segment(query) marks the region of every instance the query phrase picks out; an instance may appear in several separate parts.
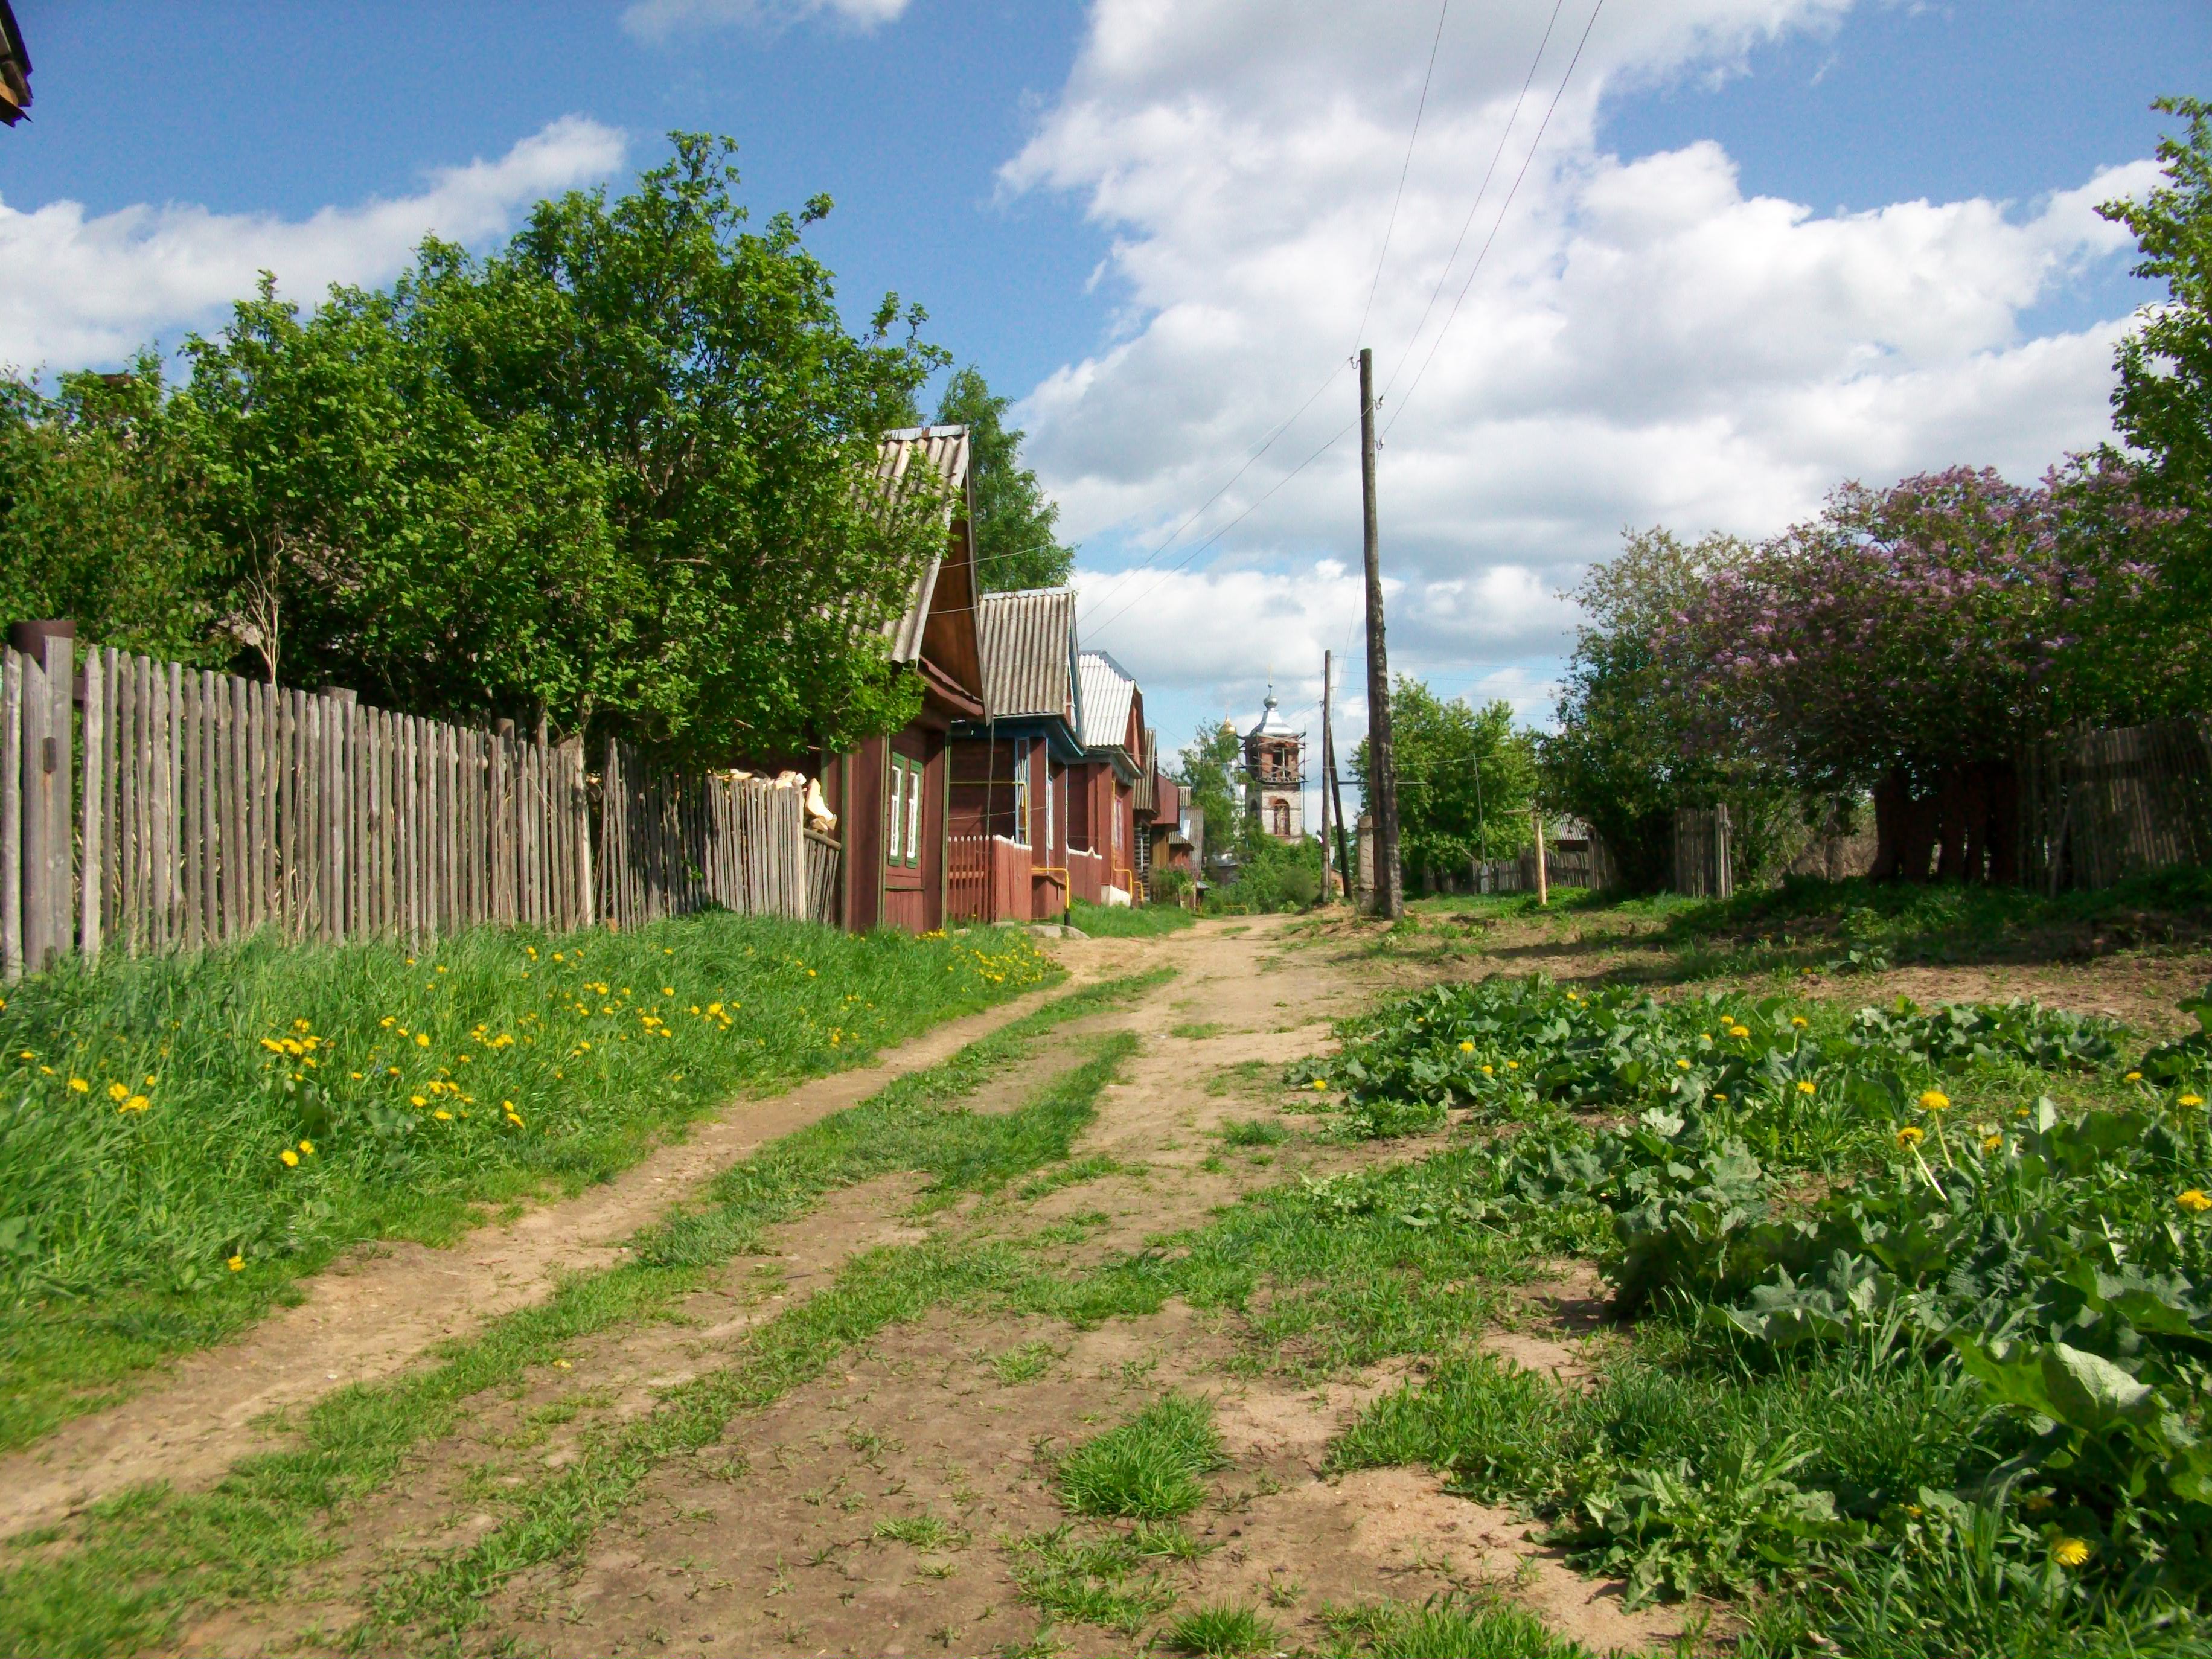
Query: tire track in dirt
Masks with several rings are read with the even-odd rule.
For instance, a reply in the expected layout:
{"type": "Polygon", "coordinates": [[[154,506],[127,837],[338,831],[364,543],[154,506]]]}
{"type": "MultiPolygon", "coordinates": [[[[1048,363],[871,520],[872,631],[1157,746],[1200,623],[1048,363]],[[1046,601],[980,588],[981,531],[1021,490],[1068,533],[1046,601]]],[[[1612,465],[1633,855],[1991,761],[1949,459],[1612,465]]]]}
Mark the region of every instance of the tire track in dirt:
{"type": "Polygon", "coordinates": [[[186,1490],[209,1485],[258,1444],[257,1420],[275,1411],[305,1406],[337,1386],[384,1379],[419,1361],[434,1344],[470,1335],[492,1318],[549,1298],[562,1274],[606,1267],[621,1261],[623,1240],[761,1146],[859,1103],[898,1078],[934,1065],[1056,997],[1094,981],[1121,960],[1120,954],[1076,962],[1068,980],[984,1012],[944,1023],[868,1065],[811,1080],[774,1096],[740,1100],[691,1125],[684,1140],[667,1142],[623,1174],[572,1199],[542,1206],[505,1224],[486,1224],[442,1249],[405,1243],[362,1245],[301,1285],[306,1300],[273,1313],[229,1342],[185,1356],[135,1396],[66,1424],[31,1446],[0,1457],[0,1538],[57,1522],[131,1486],[157,1480],[186,1490]]]}

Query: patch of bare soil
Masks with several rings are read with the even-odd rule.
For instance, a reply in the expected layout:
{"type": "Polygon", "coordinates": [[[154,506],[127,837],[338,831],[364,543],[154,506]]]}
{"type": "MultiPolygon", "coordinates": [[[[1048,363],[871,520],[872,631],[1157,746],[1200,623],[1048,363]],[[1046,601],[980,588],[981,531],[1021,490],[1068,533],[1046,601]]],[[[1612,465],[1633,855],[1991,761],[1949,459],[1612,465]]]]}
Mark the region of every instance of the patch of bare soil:
{"type": "MultiPolygon", "coordinates": [[[[806,1083],[776,1096],[737,1102],[610,1182],[569,1200],[536,1207],[511,1223],[479,1228],[447,1249],[397,1243],[359,1249],[304,1284],[306,1300],[266,1318],[231,1342],[186,1356],[137,1398],[66,1425],[33,1446],[0,1458],[0,1537],[53,1522],[112,1493],[152,1479],[189,1488],[210,1483],[257,1443],[256,1419],[309,1402],[340,1382],[374,1382],[416,1362],[434,1344],[471,1333],[489,1319],[547,1297],[562,1273],[606,1266],[619,1259],[620,1242],[761,1145],[861,1101],[896,1077],[929,1066],[1030,1011],[1065,986],[942,1025],[872,1064],[806,1083]]],[[[1076,983],[1090,979],[1089,964],[1077,964],[1076,983]]]]}

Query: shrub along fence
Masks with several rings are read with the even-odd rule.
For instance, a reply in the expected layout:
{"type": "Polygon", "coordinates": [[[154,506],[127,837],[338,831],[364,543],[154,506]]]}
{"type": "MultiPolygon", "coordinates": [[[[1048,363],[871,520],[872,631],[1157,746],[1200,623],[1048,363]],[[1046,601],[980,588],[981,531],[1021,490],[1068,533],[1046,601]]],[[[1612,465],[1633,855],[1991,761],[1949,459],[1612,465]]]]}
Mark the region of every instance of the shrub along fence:
{"type": "Polygon", "coordinates": [[[68,954],[194,949],[272,928],[290,939],[422,939],[485,923],[623,927],[708,905],[836,921],[836,843],[805,830],[803,790],[750,780],[647,777],[624,750],[609,745],[607,788],[586,774],[583,743],[428,720],[361,705],[350,690],[308,693],[93,647],[78,673],[67,623],[20,626],[0,653],[0,972],[11,979],[68,954]]]}

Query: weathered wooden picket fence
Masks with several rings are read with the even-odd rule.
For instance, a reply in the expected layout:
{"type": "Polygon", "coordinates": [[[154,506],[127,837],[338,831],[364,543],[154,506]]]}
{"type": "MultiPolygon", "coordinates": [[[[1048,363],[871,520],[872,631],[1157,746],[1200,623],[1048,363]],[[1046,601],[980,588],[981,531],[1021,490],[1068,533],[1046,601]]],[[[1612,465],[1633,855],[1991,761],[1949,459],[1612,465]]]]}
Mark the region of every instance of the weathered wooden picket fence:
{"type": "Polygon", "coordinates": [[[1677,808],[1674,825],[1674,891],[1688,896],[1727,898],[1733,894],[1729,817],[1725,804],[1709,808],[1677,808]]]}
{"type": "Polygon", "coordinates": [[[2021,839],[2020,871],[2021,881],[2054,892],[2063,887],[2104,889],[2130,876],[2184,865],[2212,865],[2212,717],[2198,714],[2131,727],[2079,733],[2033,747],[2018,763],[2021,839]]]}
{"type": "Polygon", "coordinates": [[[611,747],[605,787],[586,773],[582,742],[459,726],[361,705],[350,691],[304,692],[94,647],[76,670],[73,641],[59,630],[0,647],[0,970],[11,979],[73,952],[185,951],[269,930],[292,939],[424,939],[485,923],[623,927],[709,905],[836,922],[838,846],[805,828],[804,791],[752,779],[648,777],[624,751],[611,747]]]}
{"type": "Polygon", "coordinates": [[[610,742],[601,781],[603,803],[600,908],[611,926],[623,927],[717,906],[736,911],[835,922],[837,914],[838,849],[836,842],[808,830],[803,788],[732,774],[683,775],[653,770],[626,744],[610,742]]]}

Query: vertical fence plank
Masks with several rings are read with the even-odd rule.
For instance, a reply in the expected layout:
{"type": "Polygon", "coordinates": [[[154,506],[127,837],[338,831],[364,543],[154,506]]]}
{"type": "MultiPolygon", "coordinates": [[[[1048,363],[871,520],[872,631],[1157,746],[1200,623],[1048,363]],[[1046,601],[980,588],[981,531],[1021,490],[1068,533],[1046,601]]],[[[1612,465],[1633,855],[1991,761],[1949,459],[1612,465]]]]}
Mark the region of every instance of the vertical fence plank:
{"type": "Polygon", "coordinates": [[[79,951],[88,963],[97,961],[101,945],[105,878],[106,803],[106,686],[100,648],[88,649],[85,663],[82,737],[85,771],[82,807],[79,951]]]}
{"type": "Polygon", "coordinates": [[[25,968],[25,939],[22,913],[23,791],[23,659],[9,646],[0,644],[0,970],[9,981],[20,977],[25,968]]]}

